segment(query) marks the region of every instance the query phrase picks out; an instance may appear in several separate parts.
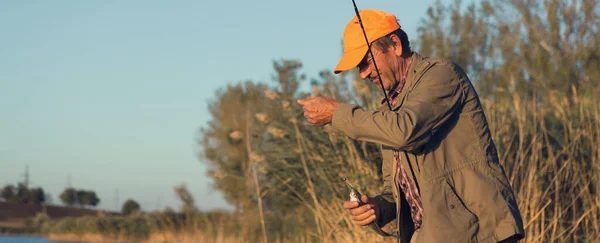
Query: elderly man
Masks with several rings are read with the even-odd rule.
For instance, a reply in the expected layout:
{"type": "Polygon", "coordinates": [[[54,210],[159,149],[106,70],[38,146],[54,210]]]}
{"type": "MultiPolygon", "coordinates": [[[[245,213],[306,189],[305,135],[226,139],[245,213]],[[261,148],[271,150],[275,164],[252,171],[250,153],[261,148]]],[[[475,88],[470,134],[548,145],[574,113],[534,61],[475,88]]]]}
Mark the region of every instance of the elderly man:
{"type": "Polygon", "coordinates": [[[357,202],[343,202],[357,225],[366,225],[374,221],[380,228],[393,222],[401,242],[516,242],[525,236],[522,220],[513,191],[498,157],[478,95],[464,71],[456,64],[448,60],[425,57],[411,50],[408,38],[394,15],[380,10],[368,9],[359,12],[369,42],[368,46],[356,15],[346,26],[343,37],[344,54],[334,70],[335,74],[358,67],[361,78],[369,80],[386,92],[391,110],[386,99],[378,110],[370,111],[353,104],[340,103],[330,98],[320,97],[297,101],[303,106],[305,119],[311,123],[319,126],[330,124],[333,129],[354,139],[381,144],[383,163],[383,192],[373,197],[363,196],[362,201],[367,204],[359,207],[357,202]],[[370,45],[372,57],[368,51],[370,45]]]}

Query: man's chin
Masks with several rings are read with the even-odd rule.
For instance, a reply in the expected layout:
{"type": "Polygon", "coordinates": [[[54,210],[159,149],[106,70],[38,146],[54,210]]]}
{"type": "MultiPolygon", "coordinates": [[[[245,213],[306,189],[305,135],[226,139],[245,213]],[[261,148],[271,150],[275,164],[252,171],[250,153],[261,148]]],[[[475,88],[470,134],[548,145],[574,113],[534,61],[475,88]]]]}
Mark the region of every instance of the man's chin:
{"type": "MultiPolygon", "coordinates": [[[[382,87],[379,83],[374,83],[376,82],[372,83],[380,90],[382,89],[382,87]]],[[[389,88],[385,87],[384,86],[383,90],[387,92],[389,91],[389,88]]]]}
{"type": "MultiPolygon", "coordinates": [[[[382,90],[382,88],[381,84],[374,82],[372,83],[379,89],[377,90],[382,90]]],[[[385,91],[383,92],[389,93],[392,89],[388,87],[384,86],[383,90],[385,91]]]]}

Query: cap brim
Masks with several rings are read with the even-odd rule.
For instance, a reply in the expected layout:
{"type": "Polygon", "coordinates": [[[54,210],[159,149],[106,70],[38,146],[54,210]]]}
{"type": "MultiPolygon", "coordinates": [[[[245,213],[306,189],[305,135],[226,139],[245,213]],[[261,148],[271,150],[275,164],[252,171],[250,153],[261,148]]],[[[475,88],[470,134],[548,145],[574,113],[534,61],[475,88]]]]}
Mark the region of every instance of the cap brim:
{"type": "Polygon", "coordinates": [[[358,66],[358,65],[362,60],[366,54],[368,50],[368,46],[366,45],[362,47],[345,53],[344,54],[338,64],[334,70],[334,74],[338,74],[342,72],[342,71],[346,71],[354,68],[358,66]]]}

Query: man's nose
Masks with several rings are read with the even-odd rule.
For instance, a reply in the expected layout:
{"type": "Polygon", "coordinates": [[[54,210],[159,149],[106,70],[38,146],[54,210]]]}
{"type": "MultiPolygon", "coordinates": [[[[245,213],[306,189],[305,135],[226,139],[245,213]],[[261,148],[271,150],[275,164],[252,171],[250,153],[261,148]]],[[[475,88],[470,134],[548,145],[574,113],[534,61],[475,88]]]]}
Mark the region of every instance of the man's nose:
{"type": "Polygon", "coordinates": [[[359,75],[363,80],[368,78],[370,74],[370,73],[367,68],[361,67],[359,69],[359,75]]]}

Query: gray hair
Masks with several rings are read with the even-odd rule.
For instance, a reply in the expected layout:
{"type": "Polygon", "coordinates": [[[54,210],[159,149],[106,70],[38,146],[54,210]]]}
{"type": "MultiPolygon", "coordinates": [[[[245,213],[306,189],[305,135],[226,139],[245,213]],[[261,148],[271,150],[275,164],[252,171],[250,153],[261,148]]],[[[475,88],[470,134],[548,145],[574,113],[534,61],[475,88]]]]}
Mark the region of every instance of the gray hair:
{"type": "Polygon", "coordinates": [[[412,53],[411,47],[410,46],[410,42],[406,33],[400,28],[398,28],[398,29],[385,36],[373,41],[373,44],[377,45],[384,53],[386,52],[388,47],[392,46],[394,43],[391,38],[391,35],[396,35],[400,40],[404,54],[408,54],[412,53]]]}

